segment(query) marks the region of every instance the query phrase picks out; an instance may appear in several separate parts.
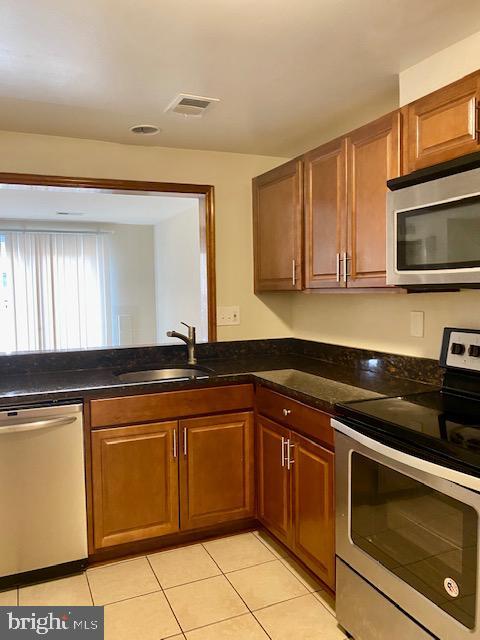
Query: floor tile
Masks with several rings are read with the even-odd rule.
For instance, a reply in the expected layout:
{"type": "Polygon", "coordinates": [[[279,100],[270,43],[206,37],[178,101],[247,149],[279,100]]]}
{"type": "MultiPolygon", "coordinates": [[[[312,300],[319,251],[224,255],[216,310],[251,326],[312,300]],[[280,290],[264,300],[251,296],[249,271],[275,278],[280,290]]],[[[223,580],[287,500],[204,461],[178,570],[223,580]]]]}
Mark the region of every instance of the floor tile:
{"type": "Polygon", "coordinates": [[[308,591],[313,592],[318,591],[323,589],[322,584],[307,572],[297,561],[292,558],[286,558],[281,560],[282,564],[288,568],[302,583],[306,587],[308,591]]]}
{"type": "Polygon", "coordinates": [[[271,536],[266,532],[262,530],[257,531],[253,532],[256,537],[278,558],[286,558],[290,556],[287,550],[271,536]]]}
{"type": "Polygon", "coordinates": [[[92,605],[92,600],[87,580],[85,574],[81,574],[25,587],[19,589],[19,605],[46,606],[85,606],[92,605]]]}
{"type": "Polygon", "coordinates": [[[246,533],[204,543],[204,546],[224,573],[252,566],[275,559],[273,553],[267,549],[265,545],[252,533],[246,533]]]}
{"type": "Polygon", "coordinates": [[[243,602],[224,576],[218,576],[184,585],[167,589],[165,593],[181,626],[184,631],[211,624],[248,612],[243,602]]]}
{"type": "Polygon", "coordinates": [[[181,630],[172,612],[164,594],[161,591],[108,605],[105,608],[105,640],[158,640],[178,634],[181,630]]]}
{"type": "Polygon", "coordinates": [[[0,593],[0,606],[17,606],[17,589],[1,592],[0,593]]]}
{"type": "Polygon", "coordinates": [[[161,590],[158,582],[146,558],[143,557],[129,561],[95,568],[87,571],[88,578],[95,605],[101,605],[111,603],[161,590]]]}
{"type": "Polygon", "coordinates": [[[343,640],[346,636],[337,626],[336,621],[312,594],[285,602],[277,604],[255,612],[255,616],[260,622],[272,640],[311,640],[343,640]]]}
{"type": "Polygon", "coordinates": [[[275,561],[227,574],[229,580],[251,610],[258,609],[285,600],[308,594],[306,587],[279,561],[275,561]]]}
{"type": "Polygon", "coordinates": [[[268,640],[268,637],[256,619],[250,614],[244,615],[188,632],[186,634],[187,640],[268,640]]]}
{"type": "Polygon", "coordinates": [[[164,589],[219,575],[221,571],[201,544],[197,544],[173,550],[161,552],[147,557],[161,585],[164,589]]]}
{"type": "Polygon", "coordinates": [[[324,590],[319,591],[313,594],[326,608],[334,617],[336,615],[335,602],[335,598],[331,594],[324,590]]]}

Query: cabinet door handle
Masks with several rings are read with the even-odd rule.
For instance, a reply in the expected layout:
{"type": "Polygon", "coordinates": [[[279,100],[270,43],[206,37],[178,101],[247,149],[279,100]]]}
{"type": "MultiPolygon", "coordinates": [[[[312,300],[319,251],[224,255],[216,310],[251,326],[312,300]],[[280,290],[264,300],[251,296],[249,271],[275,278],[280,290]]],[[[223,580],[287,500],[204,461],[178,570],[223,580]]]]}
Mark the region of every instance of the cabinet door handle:
{"type": "Polygon", "coordinates": [[[340,274],[341,268],[340,270],[341,260],[341,256],[339,252],[337,252],[336,257],[336,281],[339,282],[340,282],[340,278],[341,272],[340,274]]]}
{"type": "Polygon", "coordinates": [[[282,411],[282,412],[285,417],[291,414],[291,410],[286,408],[285,407],[282,411]]]}
{"type": "Polygon", "coordinates": [[[292,285],[295,286],[296,286],[296,261],[294,258],[292,261],[292,285]]]}
{"type": "Polygon", "coordinates": [[[177,458],[177,431],[176,427],[173,431],[173,457],[174,459],[177,458]]]}
{"type": "Polygon", "coordinates": [[[286,441],[284,437],[282,435],[281,442],[281,466],[284,467],[285,467],[285,445],[286,441]]]}
{"type": "Polygon", "coordinates": [[[348,264],[351,259],[348,255],[348,253],[344,251],[343,256],[344,269],[343,272],[343,280],[346,285],[348,279],[351,275],[351,274],[348,269],[348,264]]]}
{"type": "Polygon", "coordinates": [[[295,461],[291,458],[290,452],[294,447],[294,445],[290,443],[290,439],[288,439],[287,442],[287,470],[290,470],[292,463],[293,465],[295,461]]]}
{"type": "Polygon", "coordinates": [[[184,456],[187,456],[187,429],[185,426],[183,429],[183,450],[184,456]]]}

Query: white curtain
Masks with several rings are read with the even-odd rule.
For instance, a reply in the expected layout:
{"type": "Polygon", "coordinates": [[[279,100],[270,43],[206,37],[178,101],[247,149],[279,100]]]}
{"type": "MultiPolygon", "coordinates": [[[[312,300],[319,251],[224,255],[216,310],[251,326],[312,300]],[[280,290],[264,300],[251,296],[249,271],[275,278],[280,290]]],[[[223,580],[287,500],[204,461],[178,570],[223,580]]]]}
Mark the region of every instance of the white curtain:
{"type": "Polygon", "coordinates": [[[82,348],[104,346],[107,342],[107,315],[108,293],[106,289],[106,251],[104,234],[79,232],[7,231],[0,231],[0,289],[2,296],[0,303],[0,351],[25,351],[82,348]]]}

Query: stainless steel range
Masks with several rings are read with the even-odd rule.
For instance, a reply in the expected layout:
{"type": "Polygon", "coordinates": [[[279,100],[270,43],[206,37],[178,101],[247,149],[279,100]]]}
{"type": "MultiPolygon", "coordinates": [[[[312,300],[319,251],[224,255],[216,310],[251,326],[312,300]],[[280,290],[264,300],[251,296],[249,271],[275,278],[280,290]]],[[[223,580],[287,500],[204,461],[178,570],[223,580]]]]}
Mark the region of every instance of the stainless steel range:
{"type": "Polygon", "coordinates": [[[409,640],[438,638],[444,640],[480,640],[479,542],[480,510],[480,331],[445,329],[440,363],[445,369],[444,383],[441,389],[409,396],[361,401],[338,406],[339,418],[331,421],[335,429],[337,514],[336,519],[337,577],[337,615],[339,623],[357,640],[409,640]]]}

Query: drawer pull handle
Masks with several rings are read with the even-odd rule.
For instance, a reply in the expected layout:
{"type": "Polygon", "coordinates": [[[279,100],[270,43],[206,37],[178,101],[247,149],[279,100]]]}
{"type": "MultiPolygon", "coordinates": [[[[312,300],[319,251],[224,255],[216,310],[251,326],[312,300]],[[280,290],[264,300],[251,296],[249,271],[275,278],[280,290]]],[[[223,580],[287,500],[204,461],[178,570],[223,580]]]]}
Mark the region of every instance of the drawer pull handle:
{"type": "Polygon", "coordinates": [[[183,451],[185,458],[187,455],[187,429],[188,428],[184,427],[183,432],[183,451]]]}
{"type": "Polygon", "coordinates": [[[285,417],[291,414],[291,410],[289,409],[284,408],[283,410],[283,414],[285,417]]]}
{"type": "Polygon", "coordinates": [[[173,457],[174,459],[177,458],[177,432],[176,427],[173,431],[173,457]]]}
{"type": "Polygon", "coordinates": [[[285,446],[287,442],[285,438],[282,435],[281,442],[281,466],[284,467],[285,467],[285,446]]]}

